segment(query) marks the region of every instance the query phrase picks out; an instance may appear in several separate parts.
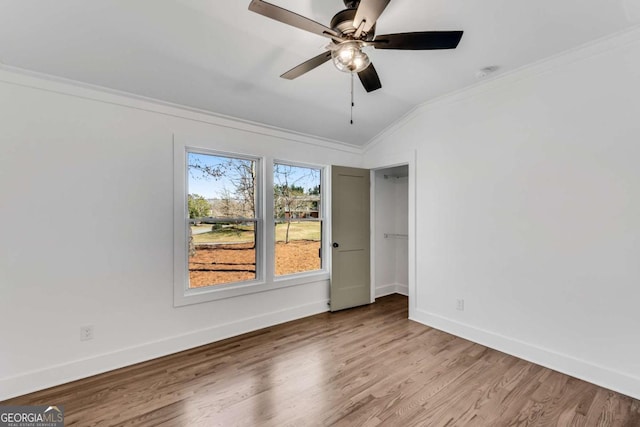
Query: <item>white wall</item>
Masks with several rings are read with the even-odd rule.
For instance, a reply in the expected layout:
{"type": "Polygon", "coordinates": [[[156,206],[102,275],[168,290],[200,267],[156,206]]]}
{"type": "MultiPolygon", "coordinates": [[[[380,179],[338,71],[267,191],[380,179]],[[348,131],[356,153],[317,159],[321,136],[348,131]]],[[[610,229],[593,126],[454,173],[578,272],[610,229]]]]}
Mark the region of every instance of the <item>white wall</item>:
{"type": "Polygon", "coordinates": [[[365,155],[365,164],[376,164],[399,150],[416,150],[416,287],[414,319],[596,383],[640,398],[640,309],[640,123],[640,30],[617,36],[423,106],[372,143],[365,155]],[[465,311],[456,311],[457,298],[465,298],[465,311]]]}
{"type": "MultiPolygon", "coordinates": [[[[402,176],[394,180],[395,205],[395,234],[408,235],[408,176],[402,176]]],[[[403,237],[395,239],[395,250],[396,254],[395,267],[395,281],[397,285],[396,291],[404,295],[408,295],[408,238],[403,237]]]]}
{"type": "Polygon", "coordinates": [[[395,197],[393,183],[389,180],[384,178],[384,170],[375,171],[374,194],[374,227],[373,231],[374,245],[374,257],[373,261],[374,267],[374,276],[375,296],[378,297],[390,294],[395,292],[395,267],[396,259],[395,242],[390,239],[385,239],[383,234],[393,232],[392,229],[394,220],[395,206],[394,208],[395,197]]]}
{"type": "Polygon", "coordinates": [[[398,178],[393,177],[394,169],[381,169],[375,171],[374,202],[374,254],[374,274],[375,296],[378,297],[395,293],[408,294],[408,239],[391,237],[385,238],[385,234],[408,234],[408,180],[406,176],[398,178]]]}
{"type": "Polygon", "coordinates": [[[326,280],[257,294],[178,308],[173,308],[173,187],[173,134],[222,150],[276,157],[283,160],[324,164],[361,165],[358,150],[336,144],[324,148],[325,141],[141,100],[0,70],[0,400],[42,388],[209,342],[269,325],[327,310],[328,284],[326,280]],[[86,342],[79,342],[79,327],[93,324],[96,338],[86,342]]]}

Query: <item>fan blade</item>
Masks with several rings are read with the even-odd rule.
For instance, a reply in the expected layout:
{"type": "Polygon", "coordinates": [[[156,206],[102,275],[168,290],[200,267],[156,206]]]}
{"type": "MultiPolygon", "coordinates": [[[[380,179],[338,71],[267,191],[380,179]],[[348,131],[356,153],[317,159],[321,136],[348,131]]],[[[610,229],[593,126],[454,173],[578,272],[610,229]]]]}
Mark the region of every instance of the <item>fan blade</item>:
{"type": "Polygon", "coordinates": [[[359,5],[353,22],[353,26],[358,29],[363,20],[365,24],[363,28],[364,33],[371,31],[370,30],[375,24],[377,20],[391,0],[361,0],[359,5]]]}
{"type": "Polygon", "coordinates": [[[375,38],[373,42],[367,42],[373,45],[377,49],[423,50],[452,49],[457,48],[464,31],[426,31],[424,32],[418,32],[380,35],[375,38]]]}
{"type": "Polygon", "coordinates": [[[368,67],[358,73],[358,76],[366,91],[371,92],[381,88],[382,86],[378,75],[372,63],[368,67]]]}
{"type": "Polygon", "coordinates": [[[275,5],[259,0],[252,0],[249,6],[249,10],[283,23],[329,38],[340,37],[337,33],[331,29],[317,22],[275,5]]]}
{"type": "Polygon", "coordinates": [[[321,65],[331,59],[331,52],[327,51],[317,56],[302,63],[283,74],[280,77],[287,79],[292,80],[321,65]]]}

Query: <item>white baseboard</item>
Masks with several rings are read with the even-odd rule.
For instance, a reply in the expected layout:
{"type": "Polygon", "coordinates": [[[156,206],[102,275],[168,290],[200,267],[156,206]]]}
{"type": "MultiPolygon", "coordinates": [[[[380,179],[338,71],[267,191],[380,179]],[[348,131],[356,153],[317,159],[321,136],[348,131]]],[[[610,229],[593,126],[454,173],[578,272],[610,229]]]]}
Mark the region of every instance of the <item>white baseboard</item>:
{"type": "Polygon", "coordinates": [[[408,285],[404,284],[395,283],[389,284],[376,287],[375,292],[375,297],[377,298],[389,295],[396,293],[406,296],[408,296],[408,285]]]}
{"type": "Polygon", "coordinates": [[[629,396],[640,400],[640,378],[564,354],[559,353],[508,337],[488,331],[476,328],[470,325],[424,311],[416,310],[415,314],[410,319],[426,325],[469,340],[531,362],[629,396]]]}
{"type": "Polygon", "coordinates": [[[7,378],[0,379],[0,401],[8,399],[109,371],[171,354],[256,330],[293,320],[328,311],[328,299],[317,302],[240,320],[233,322],[195,331],[190,333],[143,344],[88,358],[57,365],[7,378]]]}
{"type": "Polygon", "coordinates": [[[396,284],[396,293],[403,295],[408,297],[409,295],[408,285],[406,284],[396,284]]]}
{"type": "Polygon", "coordinates": [[[377,298],[389,295],[395,293],[396,293],[396,285],[394,284],[387,284],[389,285],[385,285],[376,287],[375,292],[375,297],[377,298]]]}

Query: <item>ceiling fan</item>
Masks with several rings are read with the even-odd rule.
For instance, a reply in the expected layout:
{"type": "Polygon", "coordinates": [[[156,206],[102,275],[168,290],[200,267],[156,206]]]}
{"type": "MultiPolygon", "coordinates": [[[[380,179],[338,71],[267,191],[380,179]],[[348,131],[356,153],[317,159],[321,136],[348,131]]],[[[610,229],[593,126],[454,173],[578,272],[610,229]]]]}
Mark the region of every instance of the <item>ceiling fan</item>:
{"type": "Polygon", "coordinates": [[[331,39],[326,52],[304,62],[281,75],[282,78],[292,80],[310,71],[331,59],[338,70],[357,74],[366,91],[370,92],[382,88],[379,77],[367,54],[362,49],[367,46],[372,46],[377,49],[419,50],[455,49],[462,38],[463,31],[427,31],[380,35],[375,36],[376,22],[391,0],[343,0],[346,8],[335,15],[332,19],[329,27],[283,8],[261,0],[252,0],[249,6],[249,10],[281,22],[331,39]]]}

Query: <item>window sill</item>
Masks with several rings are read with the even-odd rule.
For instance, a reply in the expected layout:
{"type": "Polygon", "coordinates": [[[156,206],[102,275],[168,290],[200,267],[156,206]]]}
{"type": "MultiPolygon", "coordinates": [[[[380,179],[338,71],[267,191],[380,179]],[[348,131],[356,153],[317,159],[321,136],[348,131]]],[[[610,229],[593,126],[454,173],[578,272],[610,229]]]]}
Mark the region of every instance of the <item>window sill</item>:
{"type": "Polygon", "coordinates": [[[323,280],[329,280],[330,276],[326,270],[316,270],[316,271],[301,273],[297,273],[288,275],[278,276],[274,279],[274,283],[281,287],[295,286],[300,284],[304,284],[318,281],[323,280]]]}
{"type": "Polygon", "coordinates": [[[303,273],[277,277],[273,282],[255,281],[223,285],[219,285],[186,290],[180,295],[174,294],[174,307],[180,307],[195,304],[231,298],[290,287],[304,285],[321,281],[329,280],[330,276],[327,271],[321,270],[309,273],[303,273]]]}

